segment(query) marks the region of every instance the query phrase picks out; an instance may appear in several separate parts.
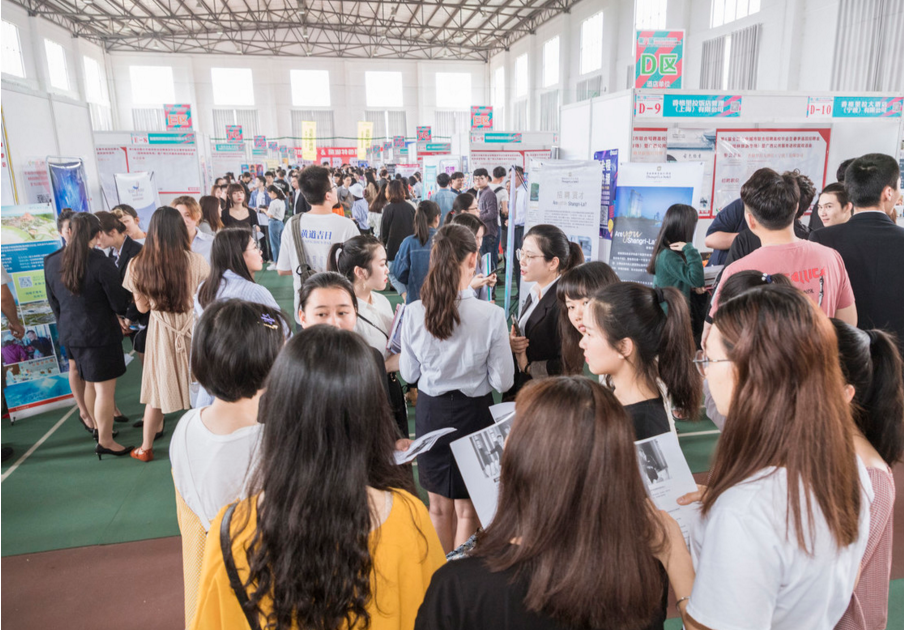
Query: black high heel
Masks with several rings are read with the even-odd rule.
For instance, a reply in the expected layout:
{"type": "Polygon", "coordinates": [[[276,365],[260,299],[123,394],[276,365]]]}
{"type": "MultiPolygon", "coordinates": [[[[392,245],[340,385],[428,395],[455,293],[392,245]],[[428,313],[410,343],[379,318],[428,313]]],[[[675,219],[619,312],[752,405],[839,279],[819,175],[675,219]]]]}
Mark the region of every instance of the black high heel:
{"type": "Polygon", "coordinates": [[[124,415],[115,415],[114,418],[114,422],[121,423],[125,423],[129,421],[128,417],[124,415]]]}
{"type": "MultiPolygon", "coordinates": [[[[99,440],[99,433],[98,429],[94,429],[93,432],[93,437],[96,442],[99,440]]],[[[112,437],[114,437],[118,436],[119,432],[115,429],[112,433],[112,437]]]]}
{"type": "Polygon", "coordinates": [[[118,457],[123,456],[130,454],[134,447],[135,446],[129,446],[119,451],[117,451],[103,447],[97,443],[95,450],[99,460],[102,460],[102,455],[110,455],[118,457]]]}
{"type": "Polygon", "coordinates": [[[160,431],[156,433],[154,437],[154,441],[156,441],[164,436],[165,430],[165,420],[164,418],[163,425],[160,431]]]}
{"type": "Polygon", "coordinates": [[[80,421],[87,432],[91,433],[96,433],[98,429],[89,427],[88,425],[83,418],[79,415],[78,417],[80,421]]]}

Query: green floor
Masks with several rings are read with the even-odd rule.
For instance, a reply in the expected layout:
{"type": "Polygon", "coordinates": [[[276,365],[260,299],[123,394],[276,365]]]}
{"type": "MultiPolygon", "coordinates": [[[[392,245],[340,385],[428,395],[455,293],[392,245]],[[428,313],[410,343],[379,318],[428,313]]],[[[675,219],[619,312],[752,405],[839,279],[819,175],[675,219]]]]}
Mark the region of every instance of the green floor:
{"type": "MultiPolygon", "coordinates": [[[[106,458],[99,462],[93,452],[94,443],[73,414],[0,485],[0,508],[2,512],[2,543],[0,555],[7,556],[73,547],[134,541],[178,535],[173,486],[167,455],[170,435],[179,417],[178,413],[167,416],[167,435],[154,446],[157,460],[147,465],[128,458],[106,458]]],[[[4,473],[70,410],[60,409],[19,421],[14,425],[4,424],[0,430],[3,445],[15,447],[16,455],[1,467],[4,473]]],[[[141,367],[136,359],[117,385],[117,401],[122,411],[133,420],[141,416],[144,407],[139,402],[141,367]]],[[[707,470],[717,435],[682,437],[681,446],[692,470],[697,473],[707,470]]],[[[258,281],[269,289],[287,313],[293,312],[292,280],[272,272],[259,273],[258,281]]],[[[904,580],[892,581],[889,629],[904,630],[904,580]]],[[[129,424],[118,425],[120,443],[138,445],[142,432],[129,424]]],[[[698,423],[677,423],[680,434],[714,429],[713,425],[706,420],[698,423]]],[[[681,628],[677,620],[670,620],[666,626],[669,630],[681,628]]],[[[390,292],[387,296],[395,304],[400,297],[390,292]]],[[[413,409],[410,424],[413,432],[413,409]]]]}

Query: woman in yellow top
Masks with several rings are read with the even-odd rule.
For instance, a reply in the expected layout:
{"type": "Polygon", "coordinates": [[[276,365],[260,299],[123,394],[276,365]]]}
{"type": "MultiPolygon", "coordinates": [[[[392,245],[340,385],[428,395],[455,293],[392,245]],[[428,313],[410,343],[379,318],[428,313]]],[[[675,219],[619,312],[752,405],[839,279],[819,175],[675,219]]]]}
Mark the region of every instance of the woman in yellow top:
{"type": "Polygon", "coordinates": [[[411,629],[434,571],[446,561],[424,505],[410,493],[411,481],[394,462],[395,426],[383,388],[383,377],[367,343],[356,333],[316,324],[305,329],[288,342],[273,367],[260,403],[259,420],[264,425],[260,465],[251,484],[250,498],[222,511],[212,523],[204,555],[198,606],[192,629],[323,628],[411,629]],[[237,590],[232,587],[223,551],[233,560],[241,584],[237,590]],[[221,546],[224,529],[230,542],[221,546]],[[239,597],[248,599],[244,611],[239,597]]]}

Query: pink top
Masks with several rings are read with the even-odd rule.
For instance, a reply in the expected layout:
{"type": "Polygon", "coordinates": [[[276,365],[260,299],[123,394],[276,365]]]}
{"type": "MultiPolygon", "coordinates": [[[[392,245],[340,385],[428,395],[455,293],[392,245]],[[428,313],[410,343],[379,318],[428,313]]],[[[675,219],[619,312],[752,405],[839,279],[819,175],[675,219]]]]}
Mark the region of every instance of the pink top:
{"type": "MultiPolygon", "coordinates": [[[[725,268],[720,281],[720,286],[733,274],[743,270],[755,270],[770,274],[783,274],[789,277],[795,287],[802,290],[830,317],[834,317],[837,310],[854,305],[854,296],[843,260],[838,252],[828,247],[808,241],[797,241],[789,244],[761,247],[744,257],[739,259],[725,268]]],[[[717,289],[712,301],[711,316],[717,311],[721,289],[717,289]]]]}
{"type": "Polygon", "coordinates": [[[893,509],[895,497],[895,487],[893,475],[890,469],[883,470],[870,467],[867,471],[873,487],[874,499],[870,507],[870,527],[867,547],[861,563],[861,575],[847,610],[834,630],[884,630],[887,625],[890,575],[892,560],[893,524],[893,509]]]}

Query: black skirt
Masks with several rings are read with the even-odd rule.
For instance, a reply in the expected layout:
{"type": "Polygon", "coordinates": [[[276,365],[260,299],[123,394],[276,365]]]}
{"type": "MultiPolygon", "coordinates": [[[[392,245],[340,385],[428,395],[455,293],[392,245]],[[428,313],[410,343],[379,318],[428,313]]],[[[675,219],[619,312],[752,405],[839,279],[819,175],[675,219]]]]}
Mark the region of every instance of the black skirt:
{"type": "Polygon", "coordinates": [[[86,347],[82,348],[67,346],[66,349],[70,359],[75,361],[79,375],[84,381],[94,383],[108,381],[122,376],[126,371],[123,349],[120,343],[99,347],[86,347]]]}
{"type": "Polygon", "coordinates": [[[455,432],[441,437],[431,450],[417,457],[419,484],[429,492],[451,499],[469,499],[470,497],[451,450],[449,443],[493,425],[493,419],[488,407],[494,403],[492,393],[473,398],[467,396],[456,390],[432,398],[420,389],[416,409],[415,433],[417,437],[438,429],[449,427],[457,428],[455,432]]]}

